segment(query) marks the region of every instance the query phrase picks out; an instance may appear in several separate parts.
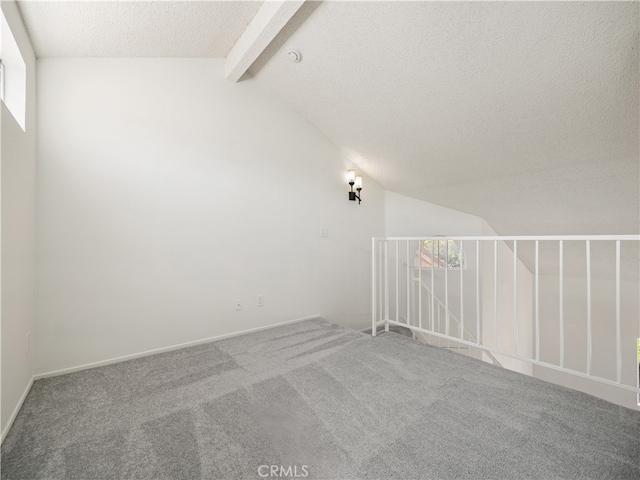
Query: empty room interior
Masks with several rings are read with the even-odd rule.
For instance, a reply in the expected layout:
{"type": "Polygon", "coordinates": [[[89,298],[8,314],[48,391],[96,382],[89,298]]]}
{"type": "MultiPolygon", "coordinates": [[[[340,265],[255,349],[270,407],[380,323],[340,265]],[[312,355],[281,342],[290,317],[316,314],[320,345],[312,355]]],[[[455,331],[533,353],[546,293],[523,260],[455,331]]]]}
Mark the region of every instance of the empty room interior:
{"type": "Polygon", "coordinates": [[[640,479],[640,5],[637,1],[187,1],[0,1],[0,101],[1,480],[234,479],[640,479]]]}

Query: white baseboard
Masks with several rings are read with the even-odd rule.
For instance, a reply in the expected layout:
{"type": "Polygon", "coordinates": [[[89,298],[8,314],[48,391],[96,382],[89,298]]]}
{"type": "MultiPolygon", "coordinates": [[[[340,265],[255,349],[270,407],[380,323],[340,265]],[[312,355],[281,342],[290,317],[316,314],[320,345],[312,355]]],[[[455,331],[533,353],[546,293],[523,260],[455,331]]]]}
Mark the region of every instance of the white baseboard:
{"type": "Polygon", "coordinates": [[[15,420],[26,398],[30,391],[35,379],[32,377],[26,387],[22,395],[14,409],[11,415],[7,424],[1,433],[0,444],[3,443],[15,420]]]}
{"type": "Polygon", "coordinates": [[[174,345],[109,359],[82,365],[41,373],[34,375],[32,382],[39,379],[57,376],[98,367],[122,362],[138,358],[166,352],[197,345],[204,344],[237,336],[248,333],[256,332],[295,323],[321,318],[319,314],[300,318],[279,323],[216,336],[189,342],[174,345]]]}

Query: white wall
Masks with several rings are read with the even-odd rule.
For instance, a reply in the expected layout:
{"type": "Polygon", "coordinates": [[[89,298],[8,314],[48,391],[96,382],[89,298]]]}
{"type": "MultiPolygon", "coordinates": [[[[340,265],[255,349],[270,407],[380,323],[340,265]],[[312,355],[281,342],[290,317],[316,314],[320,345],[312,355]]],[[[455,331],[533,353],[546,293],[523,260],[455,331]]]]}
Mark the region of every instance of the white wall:
{"type": "MultiPolygon", "coordinates": [[[[592,282],[592,374],[612,381],[616,381],[615,280],[594,278],[592,282]]],[[[565,367],[586,373],[587,351],[587,286],[586,277],[564,277],[563,284],[564,295],[563,314],[565,326],[565,367]]],[[[638,373],[636,350],[636,342],[640,335],[640,286],[639,282],[621,281],[621,292],[622,382],[635,387],[638,373]]],[[[540,320],[540,357],[542,361],[556,365],[560,362],[559,323],[559,277],[555,275],[541,275],[539,282],[540,320]]],[[[634,393],[607,386],[593,381],[559,373],[543,367],[534,367],[534,376],[549,381],[565,385],[631,408],[637,408],[637,399],[634,393]]]]}
{"type": "Polygon", "coordinates": [[[1,145],[1,287],[1,421],[3,438],[15,412],[32,378],[34,350],[32,341],[27,352],[27,333],[34,331],[34,296],[35,244],[34,233],[35,221],[36,101],[36,63],[33,51],[18,10],[14,2],[1,1],[1,7],[18,45],[26,66],[26,132],[21,127],[3,103],[1,107],[0,131],[1,145]]]}
{"type": "Polygon", "coordinates": [[[234,84],[223,79],[223,59],[44,59],[38,61],[38,178],[37,372],[47,372],[317,314],[356,328],[366,327],[370,315],[369,268],[370,237],[384,233],[383,190],[366,177],[361,205],[348,201],[345,171],[350,165],[335,146],[253,79],[234,84]],[[256,307],[256,295],[265,295],[265,307],[256,307]],[[243,298],[244,310],[235,311],[235,298],[243,298]],[[320,228],[329,228],[329,239],[320,239],[320,228]]]}
{"type": "Polygon", "coordinates": [[[405,196],[394,192],[385,191],[385,236],[392,236],[452,235],[481,235],[484,221],[479,217],[405,196]]]}

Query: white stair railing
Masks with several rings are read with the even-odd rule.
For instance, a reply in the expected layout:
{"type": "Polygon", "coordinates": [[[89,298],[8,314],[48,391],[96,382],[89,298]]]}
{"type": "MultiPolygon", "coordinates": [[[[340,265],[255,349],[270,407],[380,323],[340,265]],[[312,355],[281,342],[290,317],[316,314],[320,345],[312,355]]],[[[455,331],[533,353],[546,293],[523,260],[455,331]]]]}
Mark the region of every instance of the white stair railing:
{"type": "MultiPolygon", "coordinates": [[[[398,325],[428,336],[530,364],[565,373],[636,393],[640,402],[637,347],[640,336],[639,318],[622,318],[622,253],[640,251],[640,235],[601,235],[597,236],[465,236],[385,237],[372,239],[372,335],[376,335],[378,325],[398,325]],[[607,244],[614,253],[607,262],[614,265],[612,276],[612,313],[605,330],[612,332],[614,347],[593,349],[597,339],[594,333],[594,301],[600,302],[603,292],[595,289],[591,266],[595,258],[600,266],[603,262],[592,254],[594,244],[607,244]],[[572,287],[576,258],[572,249],[569,262],[564,259],[569,245],[579,244],[584,252],[582,268],[586,281],[585,300],[579,314],[571,311],[571,322],[578,318],[586,332],[586,340],[566,326],[567,303],[575,301],[575,292],[570,292],[574,297],[566,297],[565,284],[572,287]],[[435,242],[455,242],[464,258],[457,268],[450,268],[448,256],[441,258],[439,253],[434,256],[435,242]],[[549,318],[549,279],[553,279],[557,305],[553,307],[557,320],[549,318]],[[603,368],[594,368],[595,352],[599,360],[605,355],[614,368],[611,374],[602,374],[603,368]],[[557,268],[557,274],[544,273],[545,290],[541,299],[540,265],[548,266],[552,261],[557,268]],[[528,246],[531,253],[531,272],[520,262],[518,254],[528,246]],[[586,353],[579,367],[572,356],[578,342],[586,353]],[[540,244],[553,245],[554,259],[542,258],[540,244]],[[430,241],[432,261],[425,267],[422,247],[430,241]],[[436,326],[436,312],[444,312],[444,331],[436,326]],[[459,316],[452,313],[450,301],[456,301],[459,316]],[[434,293],[436,287],[444,291],[443,299],[434,293]],[[423,311],[423,295],[427,297],[427,312],[423,311]],[[553,334],[549,336],[549,322],[553,322],[553,334]],[[504,299],[509,297],[507,313],[504,299]],[[413,286],[416,281],[419,286],[416,293],[413,286]],[[541,320],[541,307],[546,313],[541,320]],[[451,300],[451,288],[456,292],[451,300]],[[529,302],[521,301],[523,294],[529,302]]],[[[637,272],[638,253],[624,257],[637,272]]],[[[631,302],[639,302],[636,288],[631,302]]]]}

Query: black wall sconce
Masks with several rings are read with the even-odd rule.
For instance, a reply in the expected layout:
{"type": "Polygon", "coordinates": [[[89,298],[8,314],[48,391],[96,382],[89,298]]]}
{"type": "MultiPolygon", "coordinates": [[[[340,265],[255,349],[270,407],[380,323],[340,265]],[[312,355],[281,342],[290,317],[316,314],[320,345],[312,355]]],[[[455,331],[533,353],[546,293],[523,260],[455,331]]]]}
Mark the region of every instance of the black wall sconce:
{"type": "Polygon", "coordinates": [[[348,182],[350,186],[349,199],[350,201],[354,201],[357,199],[359,205],[361,202],[361,196],[360,198],[362,187],[363,181],[362,176],[356,176],[356,170],[348,170],[347,173],[348,182]],[[354,192],[354,184],[357,191],[358,193],[354,192]]]}

